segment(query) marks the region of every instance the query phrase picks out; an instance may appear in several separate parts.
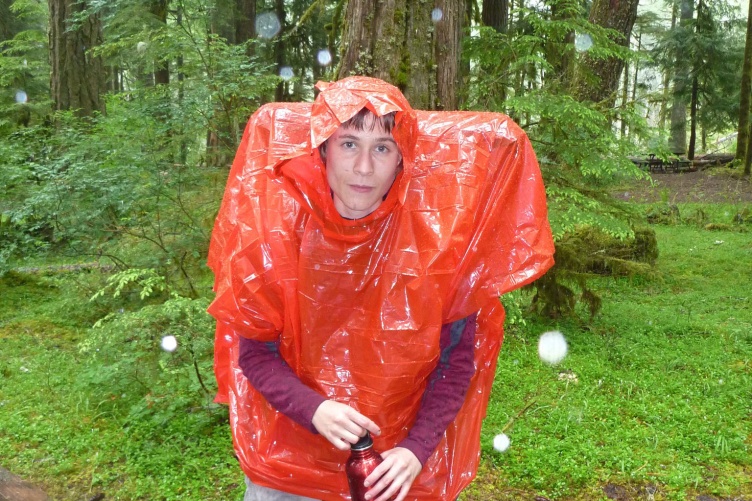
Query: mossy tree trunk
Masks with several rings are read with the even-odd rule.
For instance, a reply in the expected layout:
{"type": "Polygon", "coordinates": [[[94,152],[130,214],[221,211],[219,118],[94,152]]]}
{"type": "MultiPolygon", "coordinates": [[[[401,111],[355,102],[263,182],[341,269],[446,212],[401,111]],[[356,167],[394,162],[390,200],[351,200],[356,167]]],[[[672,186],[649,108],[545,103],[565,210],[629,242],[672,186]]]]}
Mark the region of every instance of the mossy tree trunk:
{"type": "MultiPolygon", "coordinates": [[[[604,104],[609,107],[614,106],[621,73],[624,68],[624,61],[618,57],[600,58],[595,58],[586,53],[577,68],[577,75],[573,87],[573,93],[580,101],[590,101],[604,104]]],[[[629,47],[630,37],[637,15],[638,0],[594,0],[589,15],[589,21],[600,26],[614,30],[619,33],[612,41],[619,45],[629,47]]]]}
{"type": "Polygon", "coordinates": [[[104,66],[100,57],[92,55],[91,49],[103,43],[100,19],[96,16],[89,16],[79,21],[71,21],[87,8],[86,2],[77,0],[49,0],[49,44],[51,69],[50,92],[55,110],[75,110],[79,116],[90,116],[97,112],[105,112],[103,95],[106,89],[105,79],[106,75],[104,66]]]}
{"type": "MultiPolygon", "coordinates": [[[[749,140],[750,120],[750,113],[752,113],[752,103],[750,102],[752,97],[752,2],[749,2],[749,9],[747,21],[746,40],[741,85],[739,118],[738,125],[737,146],[735,158],[743,161],[749,140]]],[[[751,174],[747,166],[744,173],[751,174]]],[[[749,161],[745,164],[749,167],[749,161]]]]}
{"type": "Polygon", "coordinates": [[[347,3],[341,45],[344,49],[337,75],[337,79],[356,74],[377,77],[390,82],[401,89],[414,108],[456,110],[459,102],[461,37],[465,11],[465,0],[439,0],[436,4],[414,0],[352,0],[347,3]]]}

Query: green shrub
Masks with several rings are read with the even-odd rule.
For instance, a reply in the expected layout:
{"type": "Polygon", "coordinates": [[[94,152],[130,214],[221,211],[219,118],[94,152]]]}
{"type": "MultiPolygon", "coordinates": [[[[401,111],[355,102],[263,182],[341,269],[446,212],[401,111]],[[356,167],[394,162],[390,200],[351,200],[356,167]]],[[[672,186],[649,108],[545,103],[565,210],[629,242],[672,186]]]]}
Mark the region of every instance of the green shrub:
{"type": "Polygon", "coordinates": [[[80,345],[80,352],[86,358],[80,382],[104,400],[127,404],[129,417],[135,421],[149,416],[159,423],[168,420],[177,413],[183,413],[195,408],[208,408],[216,390],[212,374],[214,321],[206,312],[209,300],[174,296],[162,303],[146,305],[135,311],[120,310],[110,314],[99,321],[80,345]],[[172,351],[163,348],[163,339],[173,336],[177,347],[172,351]]]}

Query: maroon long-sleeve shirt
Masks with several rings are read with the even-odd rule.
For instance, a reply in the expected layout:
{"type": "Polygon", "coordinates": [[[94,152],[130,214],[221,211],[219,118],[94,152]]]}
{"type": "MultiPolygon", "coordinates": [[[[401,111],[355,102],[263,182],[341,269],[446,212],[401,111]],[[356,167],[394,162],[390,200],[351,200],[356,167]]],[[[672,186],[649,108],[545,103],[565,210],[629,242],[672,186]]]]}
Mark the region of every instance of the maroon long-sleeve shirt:
{"type": "MultiPolygon", "coordinates": [[[[430,376],[416,419],[406,438],[396,445],[409,449],[423,465],[436,448],[449,424],[456,416],[464,401],[465,395],[474,371],[474,342],[477,315],[473,314],[464,319],[442,326],[440,341],[440,360],[430,376]]],[[[317,408],[326,398],[304,384],[280,356],[277,343],[263,342],[240,337],[239,364],[245,376],[273,407],[313,433],[318,433],[311,422],[317,408]]]]}

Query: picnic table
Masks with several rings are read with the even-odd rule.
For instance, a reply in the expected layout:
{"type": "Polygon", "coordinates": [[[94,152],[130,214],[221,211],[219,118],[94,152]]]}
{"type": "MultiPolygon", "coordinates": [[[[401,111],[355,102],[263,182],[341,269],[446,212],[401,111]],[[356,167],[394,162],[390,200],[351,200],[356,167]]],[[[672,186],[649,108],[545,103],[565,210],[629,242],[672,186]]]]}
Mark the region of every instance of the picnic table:
{"type": "Polygon", "coordinates": [[[632,160],[640,169],[646,169],[650,172],[681,172],[694,170],[691,161],[683,158],[678,157],[665,161],[654,154],[648,154],[647,157],[632,158],[632,160]]]}

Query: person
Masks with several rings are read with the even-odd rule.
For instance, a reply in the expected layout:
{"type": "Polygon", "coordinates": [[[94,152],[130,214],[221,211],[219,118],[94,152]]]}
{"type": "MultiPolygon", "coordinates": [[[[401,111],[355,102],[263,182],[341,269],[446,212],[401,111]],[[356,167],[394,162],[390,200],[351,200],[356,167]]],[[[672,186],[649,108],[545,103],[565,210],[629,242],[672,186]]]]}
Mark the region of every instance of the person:
{"type": "Polygon", "coordinates": [[[250,120],[232,168],[210,246],[209,263],[215,273],[216,298],[208,310],[216,317],[215,367],[219,388],[218,401],[228,401],[235,449],[247,479],[246,499],[348,499],[348,487],[343,470],[350,444],[369,431],[385,460],[367,479],[370,500],[454,499],[473,477],[478,466],[480,426],[486,406],[502,336],[503,312],[498,295],[536,279],[552,265],[553,247],[545,209],[545,196],[536,160],[525,134],[503,114],[413,111],[399,90],[379,79],[352,77],[330,84],[320,83],[315,103],[278,103],[261,107],[250,120]]]}

